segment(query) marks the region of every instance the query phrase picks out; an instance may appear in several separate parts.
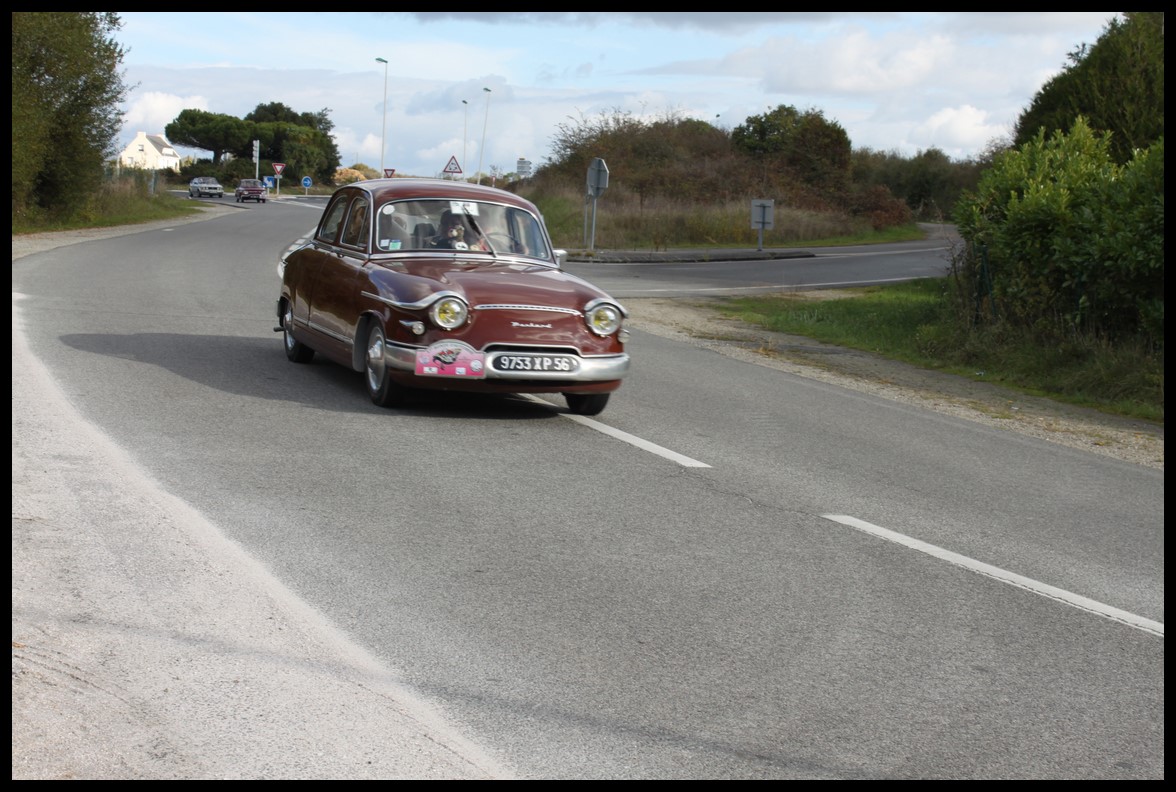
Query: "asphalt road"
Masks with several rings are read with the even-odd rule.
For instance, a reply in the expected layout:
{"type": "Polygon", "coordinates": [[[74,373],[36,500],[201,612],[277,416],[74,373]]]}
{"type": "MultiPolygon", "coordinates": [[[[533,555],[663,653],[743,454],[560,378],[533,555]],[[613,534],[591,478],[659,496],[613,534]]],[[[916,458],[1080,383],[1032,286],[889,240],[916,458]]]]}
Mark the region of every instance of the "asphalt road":
{"type": "Polygon", "coordinates": [[[13,778],[168,778],[1163,778],[1163,473],[960,421],[742,362],[656,336],[634,333],[634,373],[598,421],[568,416],[556,399],[441,397],[408,411],[376,410],[355,374],[329,364],[290,365],[272,328],[276,255],[316,214],[277,200],[192,224],[59,248],[13,261],[13,778]]]}

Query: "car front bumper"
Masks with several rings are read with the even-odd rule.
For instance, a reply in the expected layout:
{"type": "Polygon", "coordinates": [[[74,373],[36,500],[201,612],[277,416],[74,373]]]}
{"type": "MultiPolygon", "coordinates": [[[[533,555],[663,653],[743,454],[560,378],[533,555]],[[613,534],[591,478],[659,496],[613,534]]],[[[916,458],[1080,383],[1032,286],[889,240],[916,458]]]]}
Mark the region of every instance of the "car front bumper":
{"type": "MultiPolygon", "coordinates": [[[[500,356],[509,356],[518,353],[511,350],[486,352],[485,380],[529,382],[563,382],[583,384],[621,380],[630,368],[630,357],[628,353],[598,356],[580,356],[578,369],[574,372],[550,371],[499,371],[493,362],[500,356]]],[[[418,352],[421,348],[388,343],[385,347],[385,365],[396,372],[415,373],[418,352]]]]}

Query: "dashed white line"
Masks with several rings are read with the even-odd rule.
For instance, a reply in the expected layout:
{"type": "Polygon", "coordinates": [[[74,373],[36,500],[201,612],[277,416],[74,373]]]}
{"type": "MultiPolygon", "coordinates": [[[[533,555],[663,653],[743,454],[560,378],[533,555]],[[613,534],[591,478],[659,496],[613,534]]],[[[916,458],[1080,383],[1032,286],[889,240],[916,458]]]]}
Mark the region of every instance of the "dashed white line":
{"type": "Polygon", "coordinates": [[[1119,609],[1050,585],[1042,583],[887,529],[874,525],[851,516],[828,514],[822,516],[826,519],[849,526],[883,539],[918,551],[1008,584],[1066,604],[1125,624],[1160,637],[1164,636],[1164,624],[1119,609]]]}
{"type": "MultiPolygon", "coordinates": [[[[568,413],[561,413],[563,417],[630,444],[638,448],[662,457],[685,467],[698,468],[710,468],[708,464],[693,459],[587,417],[568,413]]],[[[528,399],[552,407],[552,403],[537,396],[524,394],[528,399]]]]}

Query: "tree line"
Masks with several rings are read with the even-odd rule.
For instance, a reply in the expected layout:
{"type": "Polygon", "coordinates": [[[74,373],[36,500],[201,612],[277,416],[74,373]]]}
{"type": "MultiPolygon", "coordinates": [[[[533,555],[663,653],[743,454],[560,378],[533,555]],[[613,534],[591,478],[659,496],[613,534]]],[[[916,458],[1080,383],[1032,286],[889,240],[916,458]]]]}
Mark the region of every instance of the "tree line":
{"type": "Polygon", "coordinates": [[[253,142],[258,141],[258,161],[285,163],[284,175],[288,178],[311,176],[319,183],[331,184],[342,159],[331,133],[334,127],[327,108],[314,112],[297,112],[280,102],[262,103],[243,118],[195,109],[184,109],[165,129],[165,135],[172,144],[210,151],[213,157],[207,165],[196,164],[185,169],[185,176],[208,175],[236,179],[254,175],[253,142]]]}

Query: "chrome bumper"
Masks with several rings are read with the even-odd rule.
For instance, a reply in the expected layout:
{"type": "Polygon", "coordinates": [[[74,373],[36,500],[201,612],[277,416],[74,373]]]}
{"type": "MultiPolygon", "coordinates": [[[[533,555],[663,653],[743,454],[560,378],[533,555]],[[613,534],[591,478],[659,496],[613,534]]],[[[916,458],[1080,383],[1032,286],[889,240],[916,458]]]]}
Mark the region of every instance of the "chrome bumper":
{"type": "MultiPolygon", "coordinates": [[[[484,379],[534,382],[551,381],[592,383],[622,379],[629,369],[630,357],[628,353],[591,357],[579,357],[579,369],[573,373],[549,371],[498,371],[494,365],[494,359],[500,355],[518,354],[510,351],[495,351],[486,354],[486,375],[484,379]]],[[[401,371],[415,372],[417,348],[389,344],[385,346],[385,364],[390,368],[401,371]]]]}

